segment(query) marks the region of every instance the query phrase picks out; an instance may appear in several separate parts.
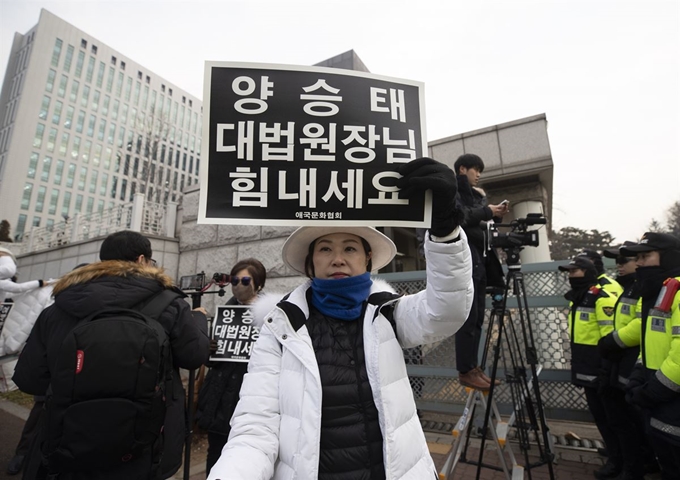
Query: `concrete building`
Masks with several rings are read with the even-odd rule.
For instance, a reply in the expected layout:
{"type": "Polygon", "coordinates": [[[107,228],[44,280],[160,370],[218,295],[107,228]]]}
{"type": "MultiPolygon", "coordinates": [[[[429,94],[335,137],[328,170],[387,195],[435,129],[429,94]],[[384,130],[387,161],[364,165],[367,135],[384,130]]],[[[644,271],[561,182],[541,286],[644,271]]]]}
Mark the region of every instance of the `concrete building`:
{"type": "Polygon", "coordinates": [[[11,222],[13,236],[18,239],[33,227],[49,227],[78,214],[82,217],[131,202],[135,193],[144,193],[148,201],[160,204],[178,201],[184,188],[197,182],[199,173],[202,105],[200,100],[93,37],[43,9],[37,24],[24,35],[16,32],[0,96],[0,218],[11,222]]]}

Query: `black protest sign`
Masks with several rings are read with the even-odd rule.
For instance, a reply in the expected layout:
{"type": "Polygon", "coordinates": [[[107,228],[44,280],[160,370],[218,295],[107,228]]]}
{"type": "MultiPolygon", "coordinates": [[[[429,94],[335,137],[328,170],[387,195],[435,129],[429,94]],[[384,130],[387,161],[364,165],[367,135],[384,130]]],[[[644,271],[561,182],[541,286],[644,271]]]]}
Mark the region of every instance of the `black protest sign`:
{"type": "Polygon", "coordinates": [[[252,348],[259,335],[259,329],[253,323],[252,311],[250,307],[237,305],[217,306],[213,324],[212,339],[217,342],[217,351],[209,357],[211,361],[249,362],[252,348]]]}
{"type": "Polygon", "coordinates": [[[13,303],[0,303],[0,334],[1,334],[4,327],[4,325],[9,314],[13,306],[13,303]]]}
{"type": "Polygon", "coordinates": [[[202,169],[199,223],[293,225],[352,225],[429,227],[430,205],[423,195],[412,199],[401,198],[396,185],[399,165],[426,155],[423,89],[422,83],[333,68],[207,62],[205,76],[203,142],[203,157],[208,163],[202,169]]]}

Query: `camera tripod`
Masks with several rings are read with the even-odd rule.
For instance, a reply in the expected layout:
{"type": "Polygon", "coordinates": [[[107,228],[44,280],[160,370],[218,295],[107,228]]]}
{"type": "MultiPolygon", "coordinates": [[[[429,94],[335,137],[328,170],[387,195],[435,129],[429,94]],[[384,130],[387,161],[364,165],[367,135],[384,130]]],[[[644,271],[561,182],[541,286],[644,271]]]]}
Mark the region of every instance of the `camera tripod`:
{"type": "Polygon", "coordinates": [[[508,269],[504,291],[500,289],[492,291],[492,309],[481,364],[482,370],[486,365],[488,348],[492,346],[491,384],[488,394],[477,390],[468,390],[468,399],[464,412],[453,433],[456,439],[440,476],[442,480],[449,479],[459,462],[477,464],[476,479],[480,479],[482,467],[503,471],[508,479],[524,478],[524,471],[531,480],[533,468],[547,464],[550,478],[554,480],[553,463],[554,457],[552,442],[546,422],[539,387],[538,376],[540,372],[530,319],[523,276],[519,259],[520,247],[506,248],[508,269]],[[495,400],[495,381],[499,372],[499,361],[502,361],[505,379],[510,391],[513,408],[513,413],[507,422],[502,422],[495,400]],[[484,419],[481,431],[481,444],[477,461],[468,460],[466,456],[473,424],[472,419],[478,404],[484,409],[484,419]],[[508,454],[513,464],[511,475],[504,456],[507,444],[508,428],[515,428],[520,449],[524,457],[524,466],[517,465],[514,454],[508,446],[508,454]],[[496,423],[490,432],[498,451],[501,467],[484,463],[483,456],[492,416],[496,423]],[[518,330],[507,307],[510,288],[515,298],[520,321],[518,330]],[[531,461],[528,455],[533,443],[538,449],[538,461],[531,461]],[[497,333],[494,340],[494,327],[497,333]]]}

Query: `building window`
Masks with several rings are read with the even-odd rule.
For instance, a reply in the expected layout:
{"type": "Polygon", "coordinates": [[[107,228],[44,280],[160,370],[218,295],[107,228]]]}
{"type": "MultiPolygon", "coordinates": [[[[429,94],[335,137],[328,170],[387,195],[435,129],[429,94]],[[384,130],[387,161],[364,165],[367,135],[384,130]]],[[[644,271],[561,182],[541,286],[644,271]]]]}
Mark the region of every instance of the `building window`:
{"type": "Polygon", "coordinates": [[[122,61],[121,60],[120,65],[121,70],[125,71],[125,69],[126,65],[124,61],[122,61]]]}
{"type": "Polygon", "coordinates": [[[60,123],[60,119],[63,107],[63,103],[59,101],[56,101],[54,109],[52,119],[52,123],[57,125],[60,123]]]}
{"type": "Polygon", "coordinates": [[[64,126],[66,129],[70,129],[71,127],[74,114],[74,107],[69,105],[68,107],[67,105],[67,110],[65,119],[64,126]]]}
{"type": "Polygon", "coordinates": [[[186,102],[186,97],[184,96],[182,96],[182,103],[185,104],[186,102]]]}
{"type": "Polygon", "coordinates": [[[71,157],[74,159],[78,159],[80,152],[81,138],[75,135],[72,146],[71,157]]]}
{"type": "Polygon", "coordinates": [[[46,95],[45,95],[42,102],[41,109],[39,114],[39,118],[43,120],[47,118],[48,113],[50,104],[50,97],[46,95]]]}
{"type": "Polygon", "coordinates": [[[110,100],[110,96],[106,95],[103,102],[102,107],[102,115],[106,116],[108,115],[110,100]]]}
{"type": "Polygon", "coordinates": [[[96,55],[98,50],[98,47],[96,45],[92,45],[91,48],[91,53],[96,55]]]}
{"type": "Polygon", "coordinates": [[[149,84],[150,84],[150,76],[147,75],[146,78],[146,83],[149,84]]]}
{"type": "Polygon", "coordinates": [[[89,191],[91,193],[96,193],[96,188],[98,177],[98,172],[94,169],[91,174],[90,180],[89,191]]]}
{"type": "Polygon", "coordinates": [[[97,112],[99,106],[100,96],[100,92],[97,90],[95,90],[92,101],[91,105],[91,109],[95,112],[97,112]]]}
{"type": "Polygon", "coordinates": [[[79,51],[79,52],[76,64],[76,68],[74,73],[76,77],[80,78],[84,62],[85,57],[85,53],[83,51],[79,51]]]}
{"type": "Polygon", "coordinates": [[[38,153],[33,152],[30,157],[28,170],[27,175],[27,177],[32,179],[35,178],[35,177],[39,155],[38,153]]]}
{"type": "Polygon", "coordinates": [[[24,210],[28,210],[30,203],[32,192],[33,184],[31,183],[26,183],[23,190],[23,194],[21,204],[21,209],[24,210]]]}
{"type": "Polygon", "coordinates": [[[165,93],[165,86],[163,83],[161,86],[161,92],[164,93],[165,93]]]}
{"type": "Polygon", "coordinates": [[[69,166],[67,173],[66,186],[66,187],[70,188],[73,187],[76,169],[76,165],[74,163],[70,163],[69,166]]]}
{"type": "Polygon", "coordinates": [[[63,67],[64,71],[68,73],[70,72],[74,50],[74,48],[72,45],[68,45],[66,54],[63,67]]]}
{"type": "Polygon", "coordinates": [[[41,148],[42,144],[42,141],[44,133],[45,126],[44,125],[39,123],[36,128],[36,132],[34,137],[33,146],[36,148],[41,148]]]}
{"type": "Polygon", "coordinates": [[[43,164],[41,177],[41,181],[45,182],[49,182],[50,170],[51,170],[52,158],[46,156],[43,161],[43,164]]]}
{"type": "Polygon", "coordinates": [[[83,88],[81,99],[81,106],[87,109],[88,105],[90,91],[90,87],[88,85],[84,85],[83,88]]]}
{"type": "Polygon", "coordinates": [[[61,184],[64,166],[64,161],[62,160],[57,160],[56,168],[55,171],[54,184],[59,185],[61,184]]]}
{"type": "Polygon", "coordinates": [[[83,196],[84,195],[79,194],[76,196],[75,207],[74,205],[74,210],[76,213],[80,213],[82,208],[83,196]]]}
{"type": "Polygon", "coordinates": [[[86,49],[87,47],[87,41],[85,39],[81,39],[81,48],[86,49]]]}
{"type": "Polygon", "coordinates": [[[141,71],[138,71],[138,72],[137,76],[140,81],[143,77],[143,75],[141,71]]]}
{"type": "Polygon", "coordinates": [[[86,180],[87,174],[87,167],[81,167],[81,169],[78,184],[78,190],[83,191],[85,187],[86,180]]]}
{"type": "Polygon", "coordinates": [[[172,96],[173,90],[172,92],[172,88],[169,88],[168,91],[168,95],[171,96],[172,96]]]}
{"type": "Polygon", "coordinates": [[[20,214],[18,219],[15,236],[15,241],[21,241],[24,233],[27,217],[25,214],[20,214]]]}
{"type": "Polygon", "coordinates": [[[35,207],[35,212],[42,213],[44,206],[44,202],[46,194],[46,187],[44,186],[40,186],[38,190],[38,192],[35,207]]]}
{"type": "Polygon", "coordinates": [[[58,89],[58,95],[60,98],[64,98],[66,89],[67,87],[68,78],[66,75],[62,75],[58,89]]]}
{"type": "Polygon", "coordinates": [[[93,77],[94,69],[96,61],[94,57],[90,56],[89,59],[86,74],[86,82],[91,83],[93,77]]]}
{"type": "Polygon", "coordinates": [[[86,115],[84,111],[80,109],[79,114],[77,120],[76,128],[76,132],[78,133],[82,133],[83,131],[85,115],[86,115]]]}
{"type": "Polygon", "coordinates": [[[64,156],[66,155],[70,134],[65,132],[63,133],[62,134],[62,138],[59,150],[59,154],[63,156],[64,156]]]}
{"type": "Polygon", "coordinates": [[[59,190],[57,189],[52,189],[49,208],[48,211],[49,214],[52,215],[56,214],[57,202],[58,204],[59,190]]]}
{"type": "Polygon", "coordinates": [[[101,88],[103,83],[103,80],[106,68],[105,63],[100,61],[99,66],[96,83],[97,88],[101,88]]]}
{"type": "Polygon", "coordinates": [[[189,107],[192,107],[192,101],[193,100],[189,99],[189,107]]]}
{"type": "Polygon", "coordinates": [[[114,79],[115,75],[115,70],[113,67],[109,67],[109,73],[107,79],[106,91],[111,94],[114,79]]]}
{"type": "MultiPolygon", "coordinates": [[[[99,193],[100,195],[104,195],[106,194],[108,179],[108,174],[106,173],[102,173],[102,174],[99,193]]],[[[103,206],[103,199],[101,202],[102,208],[103,206]]]]}
{"type": "Polygon", "coordinates": [[[96,121],[96,116],[91,114],[89,120],[87,132],[88,137],[93,137],[96,121]]]}
{"type": "Polygon", "coordinates": [[[57,129],[53,128],[51,128],[48,135],[48,139],[47,143],[46,148],[49,152],[53,152],[56,143],[57,133],[57,129]]]}
{"type": "Polygon", "coordinates": [[[62,40],[57,38],[55,44],[51,60],[51,65],[54,67],[58,67],[61,52],[63,43],[62,40]]]}
{"type": "Polygon", "coordinates": [[[46,88],[45,88],[48,93],[50,93],[53,91],[54,83],[56,76],[56,71],[51,69],[50,69],[48,73],[48,80],[47,78],[46,88]]]}
{"type": "Polygon", "coordinates": [[[61,215],[64,219],[66,221],[69,217],[69,213],[71,197],[71,193],[67,191],[64,194],[62,206],[61,215]]]}
{"type": "Polygon", "coordinates": [[[77,97],[79,88],[79,83],[77,80],[73,80],[69,98],[70,102],[74,103],[77,101],[77,97]]]}
{"type": "Polygon", "coordinates": [[[115,56],[111,56],[111,64],[115,66],[117,62],[117,58],[115,56]]]}
{"type": "Polygon", "coordinates": [[[94,199],[95,198],[89,197],[88,198],[87,203],[86,212],[88,215],[93,213],[94,199]]]}

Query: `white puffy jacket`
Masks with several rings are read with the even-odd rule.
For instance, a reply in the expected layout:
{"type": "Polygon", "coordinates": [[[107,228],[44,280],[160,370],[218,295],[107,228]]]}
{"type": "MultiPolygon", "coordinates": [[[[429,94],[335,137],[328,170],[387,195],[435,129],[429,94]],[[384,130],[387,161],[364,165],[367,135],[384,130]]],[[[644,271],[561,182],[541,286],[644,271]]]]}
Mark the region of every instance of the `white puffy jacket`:
{"type": "MultiPolygon", "coordinates": [[[[268,313],[259,338],[254,347],[240,394],[240,399],[232,420],[230,437],[217,464],[212,469],[207,480],[316,480],[318,476],[322,402],[321,382],[311,339],[305,326],[295,331],[283,310],[277,307],[268,313]]],[[[363,334],[367,373],[378,412],[383,438],[383,454],[387,480],[421,480],[436,479],[437,475],[418,417],[406,370],[402,349],[439,341],[455,333],[465,321],[471,307],[473,294],[471,258],[465,235],[461,229],[461,240],[453,243],[435,243],[426,238],[425,249],[427,257],[427,289],[418,293],[398,298],[394,312],[397,336],[388,320],[380,313],[373,322],[376,307],[369,304],[366,310],[363,334]]],[[[287,301],[297,305],[308,319],[309,311],[305,294],[311,283],[307,282],[292,292],[287,301]]],[[[371,292],[385,291],[384,284],[375,281],[371,292]]]]}

